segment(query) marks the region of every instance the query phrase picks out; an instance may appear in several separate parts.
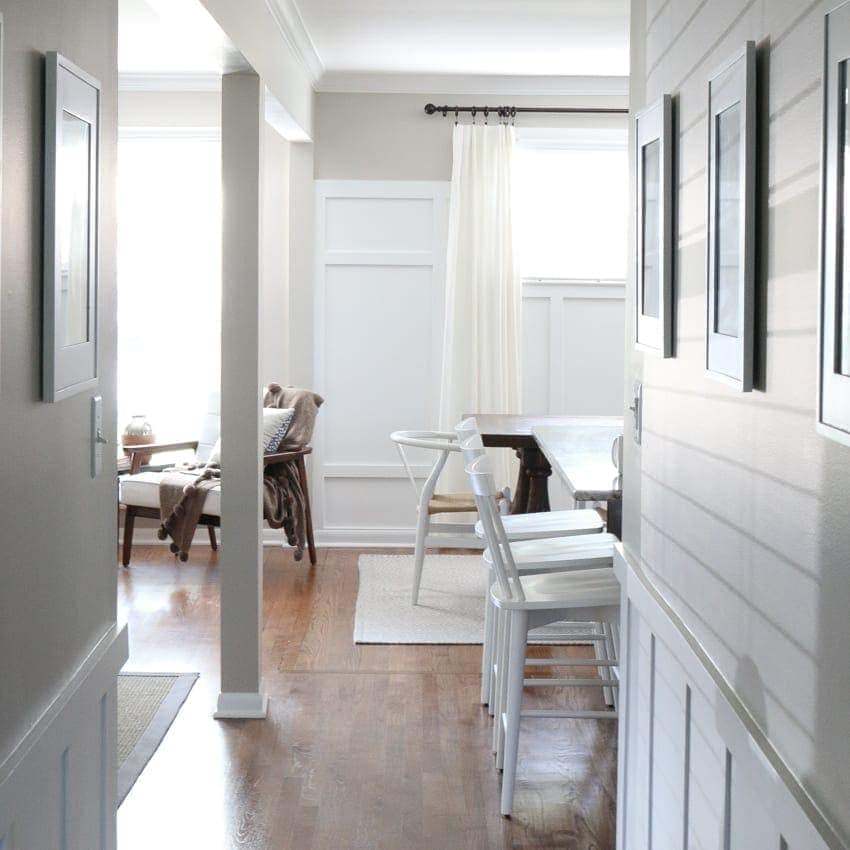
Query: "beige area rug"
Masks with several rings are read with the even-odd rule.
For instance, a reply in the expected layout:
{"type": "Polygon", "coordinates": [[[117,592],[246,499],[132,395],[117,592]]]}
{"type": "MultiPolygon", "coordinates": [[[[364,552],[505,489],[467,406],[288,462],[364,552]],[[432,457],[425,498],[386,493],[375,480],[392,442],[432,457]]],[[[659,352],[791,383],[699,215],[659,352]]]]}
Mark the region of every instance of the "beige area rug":
{"type": "Polygon", "coordinates": [[[124,800],[153,754],[159,746],[198,677],[198,674],[142,673],[121,673],[118,677],[117,687],[118,775],[118,805],[124,800]]]}
{"type": "MultiPolygon", "coordinates": [[[[359,585],[355,613],[354,642],[364,644],[481,644],[483,640],[484,609],[487,575],[480,555],[426,555],[423,571],[418,605],[412,606],[411,599],[414,560],[412,554],[396,555],[361,555],[359,559],[359,585]]],[[[554,643],[584,643],[568,639],[570,634],[587,633],[587,625],[569,624],[553,625],[532,631],[532,637],[548,638],[554,643]]]]}

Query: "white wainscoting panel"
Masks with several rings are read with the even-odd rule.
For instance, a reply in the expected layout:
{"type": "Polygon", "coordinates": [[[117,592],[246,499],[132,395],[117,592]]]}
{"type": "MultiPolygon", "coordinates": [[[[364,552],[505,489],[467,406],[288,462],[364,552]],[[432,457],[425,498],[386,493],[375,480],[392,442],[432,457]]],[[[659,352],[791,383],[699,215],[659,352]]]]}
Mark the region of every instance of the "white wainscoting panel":
{"type": "Polygon", "coordinates": [[[523,409],[530,413],[555,413],[569,415],[620,415],[622,410],[624,361],[624,316],[625,282],[621,280],[552,280],[531,279],[523,281],[523,409]]]}
{"type": "MultiPolygon", "coordinates": [[[[317,539],[322,543],[412,543],[416,514],[414,493],[389,434],[397,429],[433,429],[437,420],[442,349],[444,285],[449,186],[447,182],[393,181],[316,181],[316,255],[315,358],[316,390],[325,397],[314,441],[312,496],[317,539]]],[[[431,457],[415,457],[417,476],[426,476],[431,457]]]]}
{"type": "Polygon", "coordinates": [[[128,657],[127,631],[126,627],[108,629],[25,736],[0,766],[0,849],[5,850],[115,850],[116,785],[117,781],[116,676],[128,657]]]}
{"type": "MultiPolygon", "coordinates": [[[[622,411],[624,360],[625,282],[621,280],[556,280],[528,279],[523,282],[523,410],[531,414],[620,415],[622,411]]],[[[572,507],[572,501],[560,479],[554,476],[549,480],[550,503],[553,509],[572,507]]]]}
{"type": "Polygon", "coordinates": [[[622,585],[621,701],[620,705],[617,848],[623,850],[846,850],[846,845],[790,770],[725,679],[647,576],[620,548],[614,566],[622,585]]]}
{"type": "MultiPolygon", "coordinates": [[[[412,545],[416,514],[414,496],[389,434],[396,429],[434,429],[437,423],[443,335],[443,309],[449,187],[447,182],[369,181],[316,181],[316,227],[315,384],[326,400],[317,422],[312,469],[312,495],[317,539],[322,543],[390,544],[400,541],[412,545]]],[[[523,282],[524,340],[523,357],[524,409],[530,413],[618,414],[622,407],[624,282],[603,280],[532,280],[523,282]]],[[[433,459],[425,453],[415,458],[417,476],[424,478],[433,459]]],[[[553,505],[569,501],[552,480],[553,505]]]]}

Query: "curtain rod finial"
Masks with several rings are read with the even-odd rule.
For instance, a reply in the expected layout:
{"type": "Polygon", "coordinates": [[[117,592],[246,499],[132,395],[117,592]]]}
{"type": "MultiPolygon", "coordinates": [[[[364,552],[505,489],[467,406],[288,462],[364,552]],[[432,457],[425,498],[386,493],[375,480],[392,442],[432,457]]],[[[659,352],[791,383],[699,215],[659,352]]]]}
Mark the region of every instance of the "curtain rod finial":
{"type": "Polygon", "coordinates": [[[427,103],[424,109],[425,113],[429,115],[433,115],[437,111],[437,107],[432,103],[427,103]]]}

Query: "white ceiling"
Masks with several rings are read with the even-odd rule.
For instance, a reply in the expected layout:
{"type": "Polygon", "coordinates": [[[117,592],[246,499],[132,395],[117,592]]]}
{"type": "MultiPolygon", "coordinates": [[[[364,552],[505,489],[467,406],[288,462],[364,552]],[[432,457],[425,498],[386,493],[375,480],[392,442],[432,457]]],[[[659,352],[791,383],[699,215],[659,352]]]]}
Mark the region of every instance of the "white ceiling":
{"type": "Polygon", "coordinates": [[[118,68],[121,74],[216,74],[241,66],[241,57],[215,21],[198,0],[119,0],[118,68]]]}
{"type": "Polygon", "coordinates": [[[433,74],[525,76],[628,75],[628,0],[277,0],[282,7],[289,5],[300,17],[323,70],[331,74],[350,73],[433,74]]]}

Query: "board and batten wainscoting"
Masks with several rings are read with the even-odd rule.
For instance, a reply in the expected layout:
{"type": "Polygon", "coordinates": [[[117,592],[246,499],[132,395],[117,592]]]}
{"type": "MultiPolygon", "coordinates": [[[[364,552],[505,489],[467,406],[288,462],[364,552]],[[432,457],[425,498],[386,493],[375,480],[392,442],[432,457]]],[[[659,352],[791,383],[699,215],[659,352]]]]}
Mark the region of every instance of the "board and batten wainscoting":
{"type": "MultiPolygon", "coordinates": [[[[315,389],[325,397],[314,440],[312,496],[317,540],[320,545],[412,545],[415,521],[415,498],[389,434],[396,429],[433,429],[437,424],[443,341],[445,266],[450,184],[445,181],[316,180],[315,389]]],[[[534,413],[619,415],[622,409],[623,339],[625,284],[623,280],[530,280],[523,280],[523,410],[534,413]]],[[[554,503],[570,503],[553,477],[551,484],[554,503]]],[[[430,470],[429,458],[424,457],[413,473],[424,480],[430,470]]]]}
{"type": "Polygon", "coordinates": [[[618,807],[618,850],[657,850],[661,848],[720,848],[728,850],[834,850],[847,847],[745,707],[741,699],[641,566],[618,545],[614,565],[622,587],[621,628],[621,694],[619,728],[618,807]]]}
{"type": "MultiPolygon", "coordinates": [[[[327,399],[317,420],[312,468],[312,498],[317,541],[321,546],[335,543],[401,545],[412,544],[416,502],[407,475],[389,435],[394,429],[432,429],[438,415],[449,189],[446,181],[320,181],[316,181],[315,354],[315,389],[327,399]]],[[[427,465],[413,467],[415,475],[427,475],[427,465]]]]}
{"type": "Polygon", "coordinates": [[[17,745],[0,765],[0,850],[116,850],[115,824],[117,763],[116,691],[118,673],[128,658],[127,628],[111,626],[93,646],[17,745]]]}

